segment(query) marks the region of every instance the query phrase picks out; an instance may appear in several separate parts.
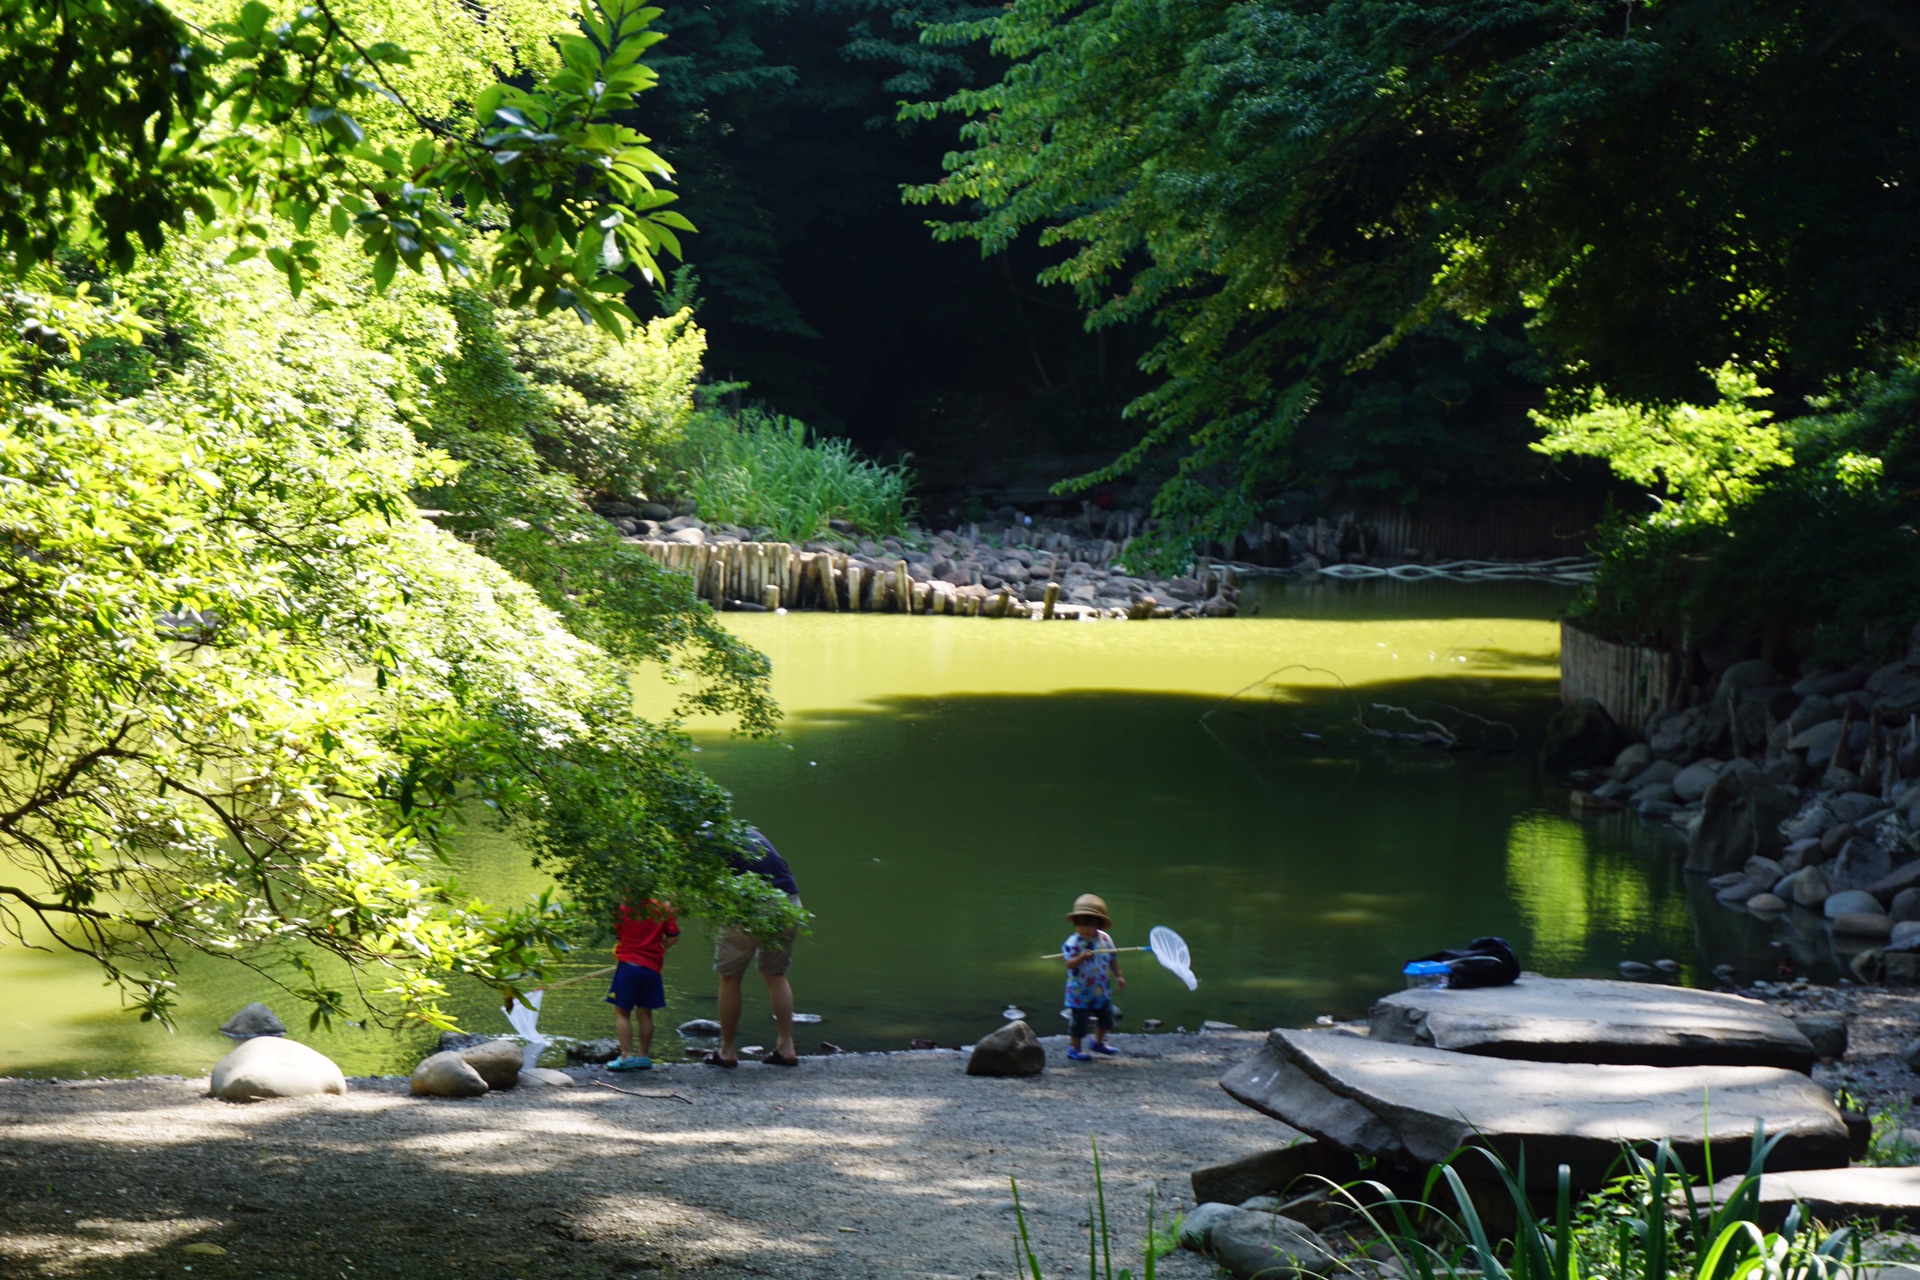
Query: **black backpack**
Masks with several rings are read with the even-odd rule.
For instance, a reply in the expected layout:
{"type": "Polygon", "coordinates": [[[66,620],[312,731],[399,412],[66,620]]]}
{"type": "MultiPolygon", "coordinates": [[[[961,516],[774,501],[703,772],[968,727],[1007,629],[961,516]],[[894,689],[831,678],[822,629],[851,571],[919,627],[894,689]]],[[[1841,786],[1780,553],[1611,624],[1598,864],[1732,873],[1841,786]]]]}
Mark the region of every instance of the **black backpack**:
{"type": "Polygon", "coordinates": [[[1458,989],[1487,987],[1513,984],[1521,973],[1520,963],[1514,951],[1504,939],[1496,937],[1476,938],[1464,948],[1445,950],[1421,957],[1419,960],[1445,962],[1449,968],[1448,987],[1458,989]]]}

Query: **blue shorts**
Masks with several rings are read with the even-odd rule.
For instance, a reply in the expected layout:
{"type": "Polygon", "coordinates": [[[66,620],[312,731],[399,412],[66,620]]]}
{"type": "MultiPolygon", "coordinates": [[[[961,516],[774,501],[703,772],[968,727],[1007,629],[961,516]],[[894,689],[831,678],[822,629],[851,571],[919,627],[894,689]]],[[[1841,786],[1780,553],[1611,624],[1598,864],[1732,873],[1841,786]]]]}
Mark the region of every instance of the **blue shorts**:
{"type": "Polygon", "coordinates": [[[638,1007],[651,1010],[663,1008],[665,1004],[664,988],[660,971],[641,965],[620,960],[617,964],[605,1001],[625,1011],[638,1007]]]}
{"type": "Polygon", "coordinates": [[[1113,1030],[1115,1023],[1114,1007],[1109,1000],[1092,1008],[1070,1007],[1070,1035],[1077,1040],[1087,1033],[1090,1024],[1097,1026],[1101,1034],[1113,1030]]]}

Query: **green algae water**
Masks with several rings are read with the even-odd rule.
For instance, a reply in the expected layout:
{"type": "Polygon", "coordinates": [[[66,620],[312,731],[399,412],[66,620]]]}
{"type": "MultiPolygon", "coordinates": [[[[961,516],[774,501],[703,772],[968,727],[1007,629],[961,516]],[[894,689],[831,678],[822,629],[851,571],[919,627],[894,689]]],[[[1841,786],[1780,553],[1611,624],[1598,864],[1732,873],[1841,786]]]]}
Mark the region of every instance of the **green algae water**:
{"type": "MultiPolygon", "coordinates": [[[[1044,1035],[1060,1028],[1061,966],[1047,954],[1068,934],[1063,912],[1079,892],[1105,896],[1123,946],[1166,924],[1188,940],[1200,989],[1191,993],[1144,954],[1124,958],[1123,1030],[1219,1021],[1254,1027],[1357,1014],[1399,982],[1403,960],[1487,933],[1507,936],[1528,966],[1555,975],[1607,975],[1623,959],[1675,958],[1692,977],[1754,940],[1701,937],[1675,858],[1634,821],[1579,824],[1536,765],[1539,730],[1557,703],[1557,616],[1565,591],[1533,585],[1295,583],[1276,579],[1250,585],[1238,620],[1060,623],[840,614],[728,615],[729,626],[771,656],[787,729],[781,744],[731,739],[722,726],[694,726],[702,761],[789,858],[816,922],[792,969],[799,1009],[822,1020],[799,1029],[803,1052],[826,1040],[851,1050],[970,1042],[1017,1006],[1044,1035]],[[1449,725],[1484,751],[1446,751],[1384,735],[1449,725]]],[[[197,960],[187,971],[178,1033],[136,1022],[83,959],[11,946],[0,951],[0,1074],[202,1073],[230,1046],[215,1030],[243,1002],[263,998],[353,1075],[409,1071],[432,1035],[346,1028],[308,1033],[301,1010],[241,967],[197,960]]],[[[706,931],[690,921],[684,943],[667,957],[665,1027],[714,1012],[706,931]]],[[[478,893],[519,896],[542,886],[509,836],[479,831],[466,844],[462,880],[478,893]]],[[[545,1032],[584,1038],[611,1034],[601,982],[554,990],[541,1015],[545,1032]]],[[[455,1000],[468,1030],[508,1031],[489,994],[473,986],[455,1000]]],[[[763,990],[750,978],[743,1043],[772,1042],[763,990]]],[[[669,694],[649,684],[638,691],[643,707],[664,706],[669,694]]],[[[572,967],[581,972],[610,962],[596,952],[572,967]]],[[[655,1050],[670,1057],[679,1042],[669,1031],[655,1050]]]]}

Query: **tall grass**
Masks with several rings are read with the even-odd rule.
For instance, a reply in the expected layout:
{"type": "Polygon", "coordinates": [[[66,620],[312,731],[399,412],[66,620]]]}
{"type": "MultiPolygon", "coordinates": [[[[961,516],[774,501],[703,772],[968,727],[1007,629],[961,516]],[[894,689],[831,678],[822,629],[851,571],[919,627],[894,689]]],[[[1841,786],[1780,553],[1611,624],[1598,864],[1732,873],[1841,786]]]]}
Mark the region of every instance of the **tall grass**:
{"type": "Polygon", "coordinates": [[[911,475],[905,467],[882,465],[864,458],[845,440],[814,436],[802,422],[749,408],[736,415],[713,412],[698,414],[688,424],[677,457],[681,494],[694,499],[704,519],[767,528],[784,541],[803,541],[826,533],[829,520],[840,519],[876,536],[905,531],[911,475]]]}
{"type": "MultiPolygon", "coordinates": [[[[1349,1276],[1375,1276],[1383,1252],[1392,1254],[1392,1269],[1407,1280],[1851,1280],[1862,1271],[1863,1238],[1850,1226],[1828,1231],[1793,1206],[1778,1231],[1761,1226],[1759,1191],[1763,1163],[1779,1139],[1767,1140],[1756,1126],[1750,1161],[1742,1179],[1721,1204],[1711,1202],[1711,1163],[1704,1183],[1695,1183],[1669,1144],[1663,1141],[1648,1155],[1626,1153],[1626,1172],[1597,1193],[1574,1199],[1568,1167],[1560,1166],[1551,1212],[1543,1216],[1529,1192],[1524,1154],[1516,1171],[1490,1150],[1469,1147],[1431,1170],[1417,1197],[1402,1197],[1377,1181],[1341,1186],[1321,1181],[1357,1218],[1359,1225],[1347,1232],[1350,1262],[1338,1269],[1349,1276]],[[1493,1171],[1503,1219],[1511,1212],[1512,1234],[1496,1234],[1455,1165],[1483,1159],[1493,1171]]],[[[1095,1198],[1089,1203],[1088,1280],[1134,1280],[1131,1271],[1113,1272],[1102,1179],[1095,1147],[1095,1198]]],[[[1022,1280],[1047,1280],[1032,1247],[1016,1184],[1016,1269],[1022,1280]]],[[[1153,1232],[1151,1203],[1142,1280],[1153,1280],[1156,1259],[1173,1245],[1153,1232]]],[[[1273,1278],[1292,1273],[1276,1264],[1273,1278]]]]}

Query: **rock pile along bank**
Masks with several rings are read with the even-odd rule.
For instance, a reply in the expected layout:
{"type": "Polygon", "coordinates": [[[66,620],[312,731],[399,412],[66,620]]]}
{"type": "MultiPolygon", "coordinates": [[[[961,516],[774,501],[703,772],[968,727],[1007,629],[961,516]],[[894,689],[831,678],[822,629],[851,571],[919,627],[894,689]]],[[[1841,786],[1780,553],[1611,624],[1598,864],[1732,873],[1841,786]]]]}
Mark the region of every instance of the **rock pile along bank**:
{"type": "Polygon", "coordinates": [[[1646,820],[1671,824],[1687,839],[1686,870],[1707,877],[1721,904],[1796,925],[1799,932],[1827,940],[1864,980],[1920,985],[1920,716],[1920,627],[1904,659],[1880,666],[1818,671],[1791,681],[1757,659],[1727,668],[1703,705],[1654,713],[1636,741],[1591,701],[1565,707],[1548,755],[1575,740],[1583,744],[1559,764],[1586,766],[1573,772],[1576,811],[1628,808],[1646,820]]]}
{"type": "Polygon", "coordinates": [[[1233,616],[1238,610],[1239,568],[1201,562],[1193,574],[1161,579],[1129,573],[1122,558],[1132,539],[1105,537],[1109,525],[1060,520],[1011,523],[998,530],[945,530],[909,538],[819,540],[796,544],[772,540],[769,531],[705,522],[690,514],[659,521],[624,515],[610,517],[622,534],[664,565],[690,573],[699,595],[719,609],[758,611],[778,608],[1051,619],[1132,619],[1233,616]]]}

